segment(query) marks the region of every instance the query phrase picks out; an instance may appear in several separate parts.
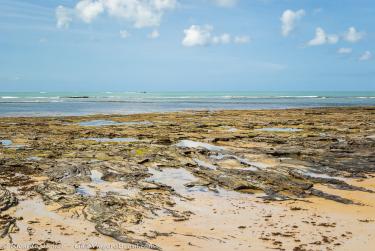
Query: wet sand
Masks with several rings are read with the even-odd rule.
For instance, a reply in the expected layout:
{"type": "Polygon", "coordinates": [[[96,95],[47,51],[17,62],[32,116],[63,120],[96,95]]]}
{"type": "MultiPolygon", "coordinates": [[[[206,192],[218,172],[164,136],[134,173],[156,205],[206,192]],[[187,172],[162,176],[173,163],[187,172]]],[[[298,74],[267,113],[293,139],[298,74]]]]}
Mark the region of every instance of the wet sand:
{"type": "Polygon", "coordinates": [[[0,118],[0,139],[4,143],[0,146],[1,192],[0,246],[5,250],[40,250],[44,248],[66,250],[134,250],[212,250],[371,250],[375,243],[375,128],[375,107],[358,108],[333,108],[251,111],[186,112],[113,116],[98,115],[82,117],[0,118]]]}

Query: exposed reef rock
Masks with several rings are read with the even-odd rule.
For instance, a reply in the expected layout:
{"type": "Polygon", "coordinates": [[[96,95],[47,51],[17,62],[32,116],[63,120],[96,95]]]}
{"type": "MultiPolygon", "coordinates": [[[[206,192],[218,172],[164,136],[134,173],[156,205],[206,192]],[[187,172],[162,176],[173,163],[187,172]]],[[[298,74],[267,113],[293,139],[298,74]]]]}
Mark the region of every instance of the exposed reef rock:
{"type": "Polygon", "coordinates": [[[0,146],[0,236],[4,238],[17,223],[16,217],[6,211],[15,206],[18,201],[11,189],[16,189],[21,200],[37,197],[42,199],[45,205],[54,206],[55,210],[74,214],[95,225],[96,232],[121,242],[157,250],[162,249],[145,237],[155,234],[150,231],[141,236],[130,229],[149,220],[167,216],[176,221],[187,221],[194,213],[175,206],[177,201],[190,202],[189,191],[208,191],[219,193],[223,190],[249,195],[254,194],[263,199],[265,203],[288,200],[295,201],[318,197],[344,204],[353,204],[357,201],[322,191],[315,186],[320,185],[338,190],[374,193],[371,189],[350,185],[347,181],[354,178],[365,178],[375,172],[375,108],[326,108],[268,111],[206,111],[118,116],[107,116],[31,118],[0,118],[0,139],[10,140],[23,148],[0,146]],[[89,122],[96,121],[93,127],[89,122]],[[93,138],[107,140],[89,140],[93,138]]]}

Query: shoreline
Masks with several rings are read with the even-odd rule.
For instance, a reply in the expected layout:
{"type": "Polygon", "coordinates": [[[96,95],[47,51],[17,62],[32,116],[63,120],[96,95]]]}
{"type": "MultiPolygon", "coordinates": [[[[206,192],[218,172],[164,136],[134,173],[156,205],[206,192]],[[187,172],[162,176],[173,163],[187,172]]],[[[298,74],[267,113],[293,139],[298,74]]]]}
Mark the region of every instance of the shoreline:
{"type": "Polygon", "coordinates": [[[204,109],[206,108],[198,109],[191,109],[171,111],[153,111],[149,112],[129,113],[98,113],[79,115],[80,114],[74,115],[43,115],[37,116],[33,115],[27,116],[14,116],[10,115],[8,116],[4,116],[0,113],[0,120],[2,119],[35,118],[47,119],[48,118],[57,118],[55,119],[64,118],[68,118],[91,117],[118,117],[133,116],[150,115],[174,113],[183,113],[206,112],[210,112],[214,113],[221,112],[225,112],[230,111],[237,112],[256,111],[254,112],[264,111],[266,112],[287,110],[298,111],[320,109],[374,109],[375,105],[371,106],[367,105],[366,106],[350,105],[346,105],[342,106],[325,106],[303,107],[277,108],[266,108],[262,109],[258,108],[250,109],[204,109]]]}
{"type": "Polygon", "coordinates": [[[0,185],[0,246],[8,248],[10,243],[54,246],[68,250],[75,250],[76,245],[83,247],[95,243],[100,251],[100,245],[135,247],[164,250],[206,250],[211,247],[220,250],[264,250],[268,249],[291,250],[348,250],[360,246],[369,251],[375,243],[375,169],[373,151],[375,144],[375,107],[365,107],[344,107],[253,110],[190,111],[121,115],[101,115],[50,117],[0,117],[0,163],[2,167],[0,185]]]}

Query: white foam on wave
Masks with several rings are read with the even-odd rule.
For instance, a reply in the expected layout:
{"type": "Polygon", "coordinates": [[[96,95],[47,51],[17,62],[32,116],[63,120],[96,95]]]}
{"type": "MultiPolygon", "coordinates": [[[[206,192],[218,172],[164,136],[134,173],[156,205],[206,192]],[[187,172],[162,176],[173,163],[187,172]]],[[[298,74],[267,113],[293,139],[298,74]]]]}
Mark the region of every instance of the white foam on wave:
{"type": "Polygon", "coordinates": [[[20,97],[10,96],[3,96],[0,98],[5,99],[16,99],[20,97]]]}

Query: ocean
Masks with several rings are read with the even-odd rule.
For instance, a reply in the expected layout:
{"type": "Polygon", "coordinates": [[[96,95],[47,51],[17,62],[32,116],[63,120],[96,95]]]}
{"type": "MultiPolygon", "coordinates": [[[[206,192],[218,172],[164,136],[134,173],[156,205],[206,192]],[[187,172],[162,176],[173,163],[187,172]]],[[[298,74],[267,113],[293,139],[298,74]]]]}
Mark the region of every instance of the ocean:
{"type": "Polygon", "coordinates": [[[23,116],[64,116],[79,115],[102,114],[126,114],[191,110],[212,110],[235,109],[276,109],[320,107],[355,106],[375,106],[375,91],[369,92],[0,92],[0,117],[23,116]]]}

